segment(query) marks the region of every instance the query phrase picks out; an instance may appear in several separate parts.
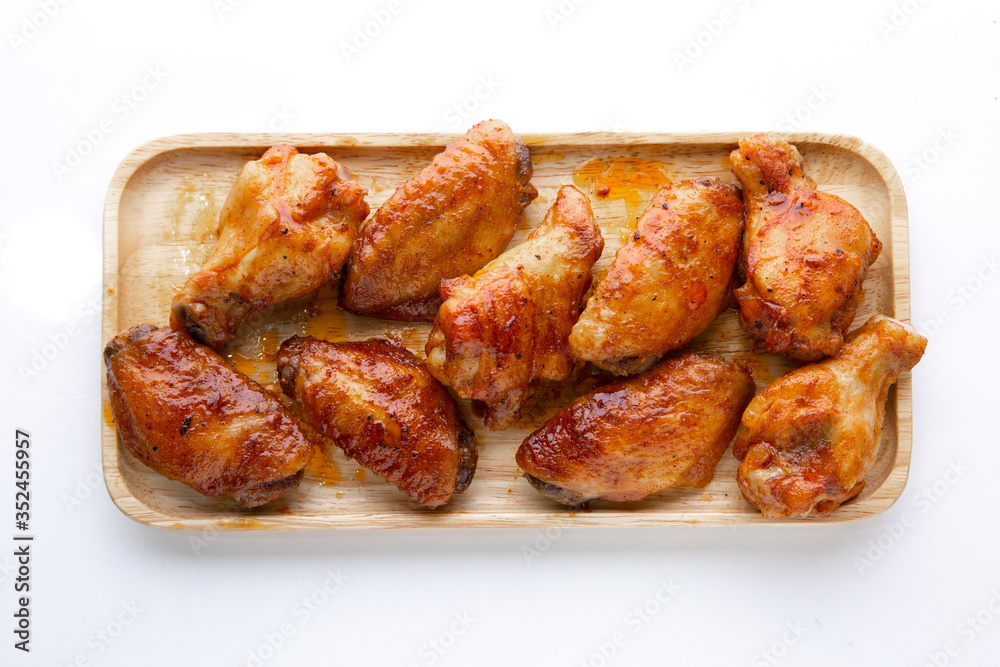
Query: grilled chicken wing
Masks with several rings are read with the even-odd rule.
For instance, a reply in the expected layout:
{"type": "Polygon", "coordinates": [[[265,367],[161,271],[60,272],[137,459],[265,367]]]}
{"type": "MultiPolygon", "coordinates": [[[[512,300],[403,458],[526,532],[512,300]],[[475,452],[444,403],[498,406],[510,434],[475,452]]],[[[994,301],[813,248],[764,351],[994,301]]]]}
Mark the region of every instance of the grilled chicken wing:
{"type": "Polygon", "coordinates": [[[745,368],[710,357],[693,354],[666,360],[646,374],[611,383],[577,399],[522,442],[515,458],[531,484],[546,496],[568,505],[580,505],[592,499],[615,501],[636,501],[667,487],[705,487],[739,426],[740,416],[755,392],[754,380],[745,368]]]}
{"type": "Polygon", "coordinates": [[[443,386],[434,379],[417,357],[401,346],[385,340],[373,339],[362,342],[330,342],[309,338],[293,337],[283,343],[278,353],[278,372],[282,391],[295,400],[305,421],[340,447],[346,454],[399,488],[421,505],[432,508],[446,503],[453,494],[465,490],[471,481],[477,460],[474,434],[460,418],[454,401],[443,386]]]}
{"type": "Polygon", "coordinates": [[[499,120],[481,122],[435,157],[433,162],[395,192],[362,227],[353,246],[341,300],[344,308],[362,314],[408,321],[432,321],[441,302],[438,292],[439,281],[475,272],[502,252],[513,235],[518,216],[538,194],[531,184],[532,166],[526,145],[515,139],[509,127],[499,120]]]}
{"type": "Polygon", "coordinates": [[[199,272],[192,276],[173,300],[173,318],[197,340],[218,349],[228,341],[247,318],[277,303],[305,296],[335,279],[345,262],[361,221],[367,216],[366,190],[350,179],[348,171],[323,153],[307,156],[282,143],[269,149],[260,160],[247,163],[239,174],[220,213],[219,239],[213,252],[199,272]]]}
{"type": "Polygon", "coordinates": [[[744,210],[738,187],[706,179],[668,185],[659,191],[639,219],[636,231],[619,250],[605,278],[599,283],[570,335],[569,344],[574,357],[619,375],[641,372],[667,351],[682,347],[706,328],[729,303],[730,283],[735,269],[743,226],[744,210]]]}
{"type": "Polygon", "coordinates": [[[767,351],[781,353],[799,361],[812,361],[837,353],[854,318],[865,277],[881,251],[881,244],[858,210],[840,197],[815,190],[817,184],[803,173],[801,156],[795,147],[780,139],[762,135],[742,140],[731,155],[732,170],[742,184],[748,219],[739,269],[746,282],[734,292],[739,304],[741,326],[753,337],[762,340],[767,351]]]}
{"type": "Polygon", "coordinates": [[[111,339],[104,352],[111,409],[122,445],[140,461],[169,479],[181,481],[207,496],[232,496],[241,506],[254,507],[270,502],[297,486],[312,453],[312,447],[284,406],[252,380],[228,366],[217,353],[192,341],[184,332],[142,324],[111,339]]]}
{"type": "Polygon", "coordinates": [[[579,311],[581,300],[591,281],[591,266],[600,257],[604,243],[586,196],[573,186],[563,186],[543,222],[530,234],[526,241],[495,259],[474,275],[441,281],[440,294],[444,300],[426,345],[427,363],[434,376],[455,388],[457,395],[486,403],[486,425],[493,430],[505,429],[517,420],[521,403],[531,394],[538,379],[566,381],[574,367],[568,351],[567,338],[579,311]]]}
{"type": "Polygon", "coordinates": [[[750,404],[741,420],[745,428],[734,443],[734,455],[741,460],[737,480],[744,497],[767,517],[828,516],[833,510],[862,491],[865,477],[873,465],[880,440],[888,391],[899,375],[911,369],[921,358],[927,341],[910,326],[880,314],[862,326],[834,357],[792,371],[765,388],[750,404]]]}

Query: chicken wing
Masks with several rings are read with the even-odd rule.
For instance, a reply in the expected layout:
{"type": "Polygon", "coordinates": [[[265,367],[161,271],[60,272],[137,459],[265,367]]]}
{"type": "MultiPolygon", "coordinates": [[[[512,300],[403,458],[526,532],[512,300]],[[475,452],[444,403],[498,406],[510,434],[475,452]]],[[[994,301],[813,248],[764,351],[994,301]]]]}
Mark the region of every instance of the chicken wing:
{"type": "Polygon", "coordinates": [[[433,378],[419,359],[403,347],[386,340],[372,339],[362,342],[330,342],[309,338],[293,337],[283,343],[278,353],[278,375],[283,392],[295,400],[304,420],[342,449],[346,454],[399,488],[421,505],[431,508],[447,503],[452,494],[466,490],[474,474],[477,458],[474,435],[459,416],[455,402],[444,387],[433,378]]]}
{"type": "Polygon", "coordinates": [[[172,309],[174,321],[185,328],[194,339],[218,349],[228,341],[247,318],[278,303],[308,295],[336,278],[345,262],[361,221],[367,216],[366,190],[353,181],[346,169],[321,152],[309,157],[282,143],[269,149],[260,160],[247,163],[239,174],[220,213],[219,241],[200,272],[191,277],[174,299],[172,309]]]}
{"type": "Polygon", "coordinates": [[[840,197],[815,190],[817,184],[803,173],[801,156],[795,147],[781,139],[760,135],[743,140],[731,155],[732,170],[742,184],[748,219],[739,269],[746,282],[734,292],[739,305],[741,326],[753,337],[762,340],[765,348],[799,361],[814,361],[837,352],[854,318],[865,277],[881,251],[881,244],[859,211],[840,197]]]}
{"type": "Polygon", "coordinates": [[[543,222],[529,235],[526,241],[495,259],[474,275],[441,281],[440,294],[444,300],[426,345],[428,369],[441,381],[452,386],[460,397],[485,402],[486,410],[485,424],[492,430],[504,430],[517,420],[522,402],[531,394],[539,379],[561,381],[569,377],[574,365],[568,353],[567,338],[579,311],[581,300],[591,281],[591,266],[600,257],[604,243],[586,196],[573,186],[563,186],[543,222]]]}
{"type": "Polygon", "coordinates": [[[227,365],[218,354],[190,339],[184,332],[142,324],[118,335],[109,342],[104,352],[111,409],[122,445],[139,460],[167,478],[183,482],[206,496],[230,496],[243,507],[263,505],[296,488],[312,453],[312,447],[284,406],[255,382],[227,365]]]}
{"type": "Polygon", "coordinates": [[[741,460],[737,480],[744,497],[766,517],[826,516],[863,490],[865,476],[874,464],[881,435],[888,390],[900,374],[911,369],[921,359],[927,340],[908,325],[879,314],[862,326],[834,357],[793,370],[767,387],[751,402],[742,418],[744,429],[734,444],[734,455],[741,460]]]}
{"type": "Polygon", "coordinates": [[[438,285],[444,279],[471,274],[501,254],[513,235],[518,216],[538,194],[531,184],[532,166],[526,145],[515,139],[509,127],[499,120],[481,122],[435,157],[433,162],[395,192],[362,227],[353,246],[341,299],[343,308],[362,314],[407,321],[432,321],[440,304],[438,285]]]}
{"type": "Polygon", "coordinates": [[[740,416],[755,392],[755,383],[746,368],[711,357],[693,354],[665,360],[646,374],[610,383],[575,400],[522,442],[515,459],[530,483],[544,495],[566,505],[580,505],[592,499],[615,501],[636,501],[667,487],[705,487],[738,428],[740,416]]]}
{"type": "Polygon", "coordinates": [[[706,328],[729,303],[730,286],[737,260],[744,219],[744,210],[738,187],[706,179],[668,185],[658,192],[639,219],[635,232],[618,251],[606,276],[596,287],[568,340],[573,357],[619,375],[636,373],[648,368],[665,352],[682,347],[706,328]]]}

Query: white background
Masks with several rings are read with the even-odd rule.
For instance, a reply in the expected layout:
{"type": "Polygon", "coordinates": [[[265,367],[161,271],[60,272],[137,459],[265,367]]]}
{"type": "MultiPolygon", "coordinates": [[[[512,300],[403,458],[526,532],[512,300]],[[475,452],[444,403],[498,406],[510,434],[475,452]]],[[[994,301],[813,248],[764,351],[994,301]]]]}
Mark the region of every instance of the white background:
{"type": "Polygon", "coordinates": [[[616,0],[487,3],[425,0],[401,2],[388,24],[350,59],[343,49],[376,13],[390,11],[388,0],[330,3],[80,1],[62,4],[6,0],[0,13],[0,116],[3,134],[0,269],[3,366],[0,399],[0,665],[254,665],[333,664],[770,665],[849,665],[996,664],[1000,635],[1000,593],[1000,548],[995,489],[998,465],[997,259],[1000,237],[996,200],[1000,57],[997,2],[856,0],[823,4],[776,0],[641,3],[616,0]],[[897,505],[876,519],[845,525],[772,528],[569,530],[552,540],[532,529],[204,535],[143,527],[117,512],[97,475],[101,415],[99,322],[88,304],[100,295],[102,202],[114,167],[133,146],[159,136],[194,131],[459,131],[488,116],[502,118],[518,132],[597,130],[672,131],[801,129],[855,134],[888,153],[903,177],[909,204],[913,322],[931,338],[927,354],[914,372],[914,455],[908,485],[897,505]],[[31,431],[33,474],[32,653],[14,651],[12,555],[14,428],[31,431]],[[106,119],[112,127],[69,174],[56,167],[106,119]],[[347,580],[308,615],[297,603],[321,589],[331,570],[347,580]],[[53,340],[64,345],[36,376],[18,372],[53,340]],[[669,603],[652,603],[663,581],[677,588],[669,603]],[[608,660],[599,652],[619,631],[624,642],[608,660]],[[283,626],[292,632],[275,652],[266,645],[283,626]],[[642,621],[633,609],[654,610],[642,621]]]}

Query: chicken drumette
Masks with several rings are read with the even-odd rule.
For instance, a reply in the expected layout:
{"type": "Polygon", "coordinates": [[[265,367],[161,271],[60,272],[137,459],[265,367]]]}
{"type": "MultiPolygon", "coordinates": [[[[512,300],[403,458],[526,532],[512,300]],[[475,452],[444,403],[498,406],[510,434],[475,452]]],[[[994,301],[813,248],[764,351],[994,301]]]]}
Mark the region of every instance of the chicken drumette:
{"type": "Polygon", "coordinates": [[[837,353],[854,318],[863,283],[870,265],[876,261],[882,246],[859,210],[839,197],[816,190],[816,183],[802,172],[802,157],[794,146],[781,139],[760,135],[742,140],[731,155],[732,171],[742,183],[747,217],[740,271],[746,283],[734,292],[739,305],[741,326],[753,337],[762,340],[766,350],[784,354],[798,361],[812,361],[837,353]]]}
{"type": "Polygon", "coordinates": [[[204,266],[190,278],[173,300],[172,318],[196,340],[217,349],[224,345],[248,317],[281,302],[306,296],[338,277],[361,222],[367,215],[366,190],[351,179],[347,170],[324,154],[304,155],[289,145],[279,144],[269,149],[259,160],[247,163],[240,172],[220,212],[218,242],[204,266]]]}
{"type": "Polygon", "coordinates": [[[764,389],[749,405],[742,418],[744,429],[734,444],[734,455],[741,460],[737,480],[744,497],[767,517],[825,516],[864,489],[864,477],[874,464],[881,435],[888,390],[900,374],[909,370],[921,359],[927,341],[910,326],[886,316],[877,315],[856,331],[835,357],[791,371],[764,389]]]}

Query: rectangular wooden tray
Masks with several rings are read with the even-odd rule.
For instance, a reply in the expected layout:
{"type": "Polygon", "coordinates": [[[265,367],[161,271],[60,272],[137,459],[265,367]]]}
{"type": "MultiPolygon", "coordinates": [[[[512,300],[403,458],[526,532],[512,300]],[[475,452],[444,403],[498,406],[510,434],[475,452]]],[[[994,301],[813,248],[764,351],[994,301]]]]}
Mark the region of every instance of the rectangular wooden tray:
{"type": "MultiPolygon", "coordinates": [[[[230,501],[205,498],[181,483],[169,481],[140,463],[119,445],[109,409],[102,365],[102,446],[104,475],[113,502],[131,519],[155,526],[192,529],[292,529],[355,528],[727,525],[834,523],[870,517],[887,509],[901,494],[908,476],[911,442],[911,387],[909,374],[903,375],[890,395],[881,447],[863,493],[825,520],[787,521],[765,519],[742,499],[735,482],[736,459],[727,451],[708,488],[668,490],[636,504],[595,503],[589,511],[574,511],[543,498],[521,477],[513,456],[524,437],[590,385],[583,381],[541,385],[516,427],[494,434],[472,415],[469,401],[459,401],[461,411],[478,436],[480,457],[472,487],[435,511],[421,509],[392,487],[343,456],[328,464],[317,456],[296,493],[255,511],[242,510],[230,501]]],[[[392,192],[431,160],[455,136],[407,134],[211,134],[166,137],[139,147],[124,159],[111,180],[104,212],[104,343],[120,331],[139,323],[166,324],[172,295],[205,259],[215,240],[216,216],[240,168],[275,143],[287,142],[308,153],[323,151],[344,165],[367,190],[373,212],[392,192]]],[[[727,156],[744,133],[682,134],[582,133],[520,136],[530,148],[539,198],[527,208],[511,245],[517,244],[541,221],[559,186],[576,182],[589,196],[607,242],[601,259],[595,267],[595,282],[600,280],[633,221],[665,176],[670,179],[717,177],[735,183],[727,156]],[[595,180],[612,188],[607,197],[594,196],[595,180]]],[[[902,183],[886,155],[850,135],[783,133],[804,155],[806,172],[825,191],[841,196],[859,208],[885,246],[868,274],[855,327],[877,312],[909,319],[907,212],[902,183]]],[[[400,323],[364,318],[339,310],[329,288],[315,297],[255,319],[224,352],[237,367],[268,387],[276,388],[274,353],[281,341],[296,333],[337,340],[395,335],[421,357],[430,325],[400,323]]],[[[689,346],[692,351],[717,353],[749,365],[761,387],[793,367],[781,357],[764,353],[740,330],[735,312],[729,310],[689,346]]]]}

